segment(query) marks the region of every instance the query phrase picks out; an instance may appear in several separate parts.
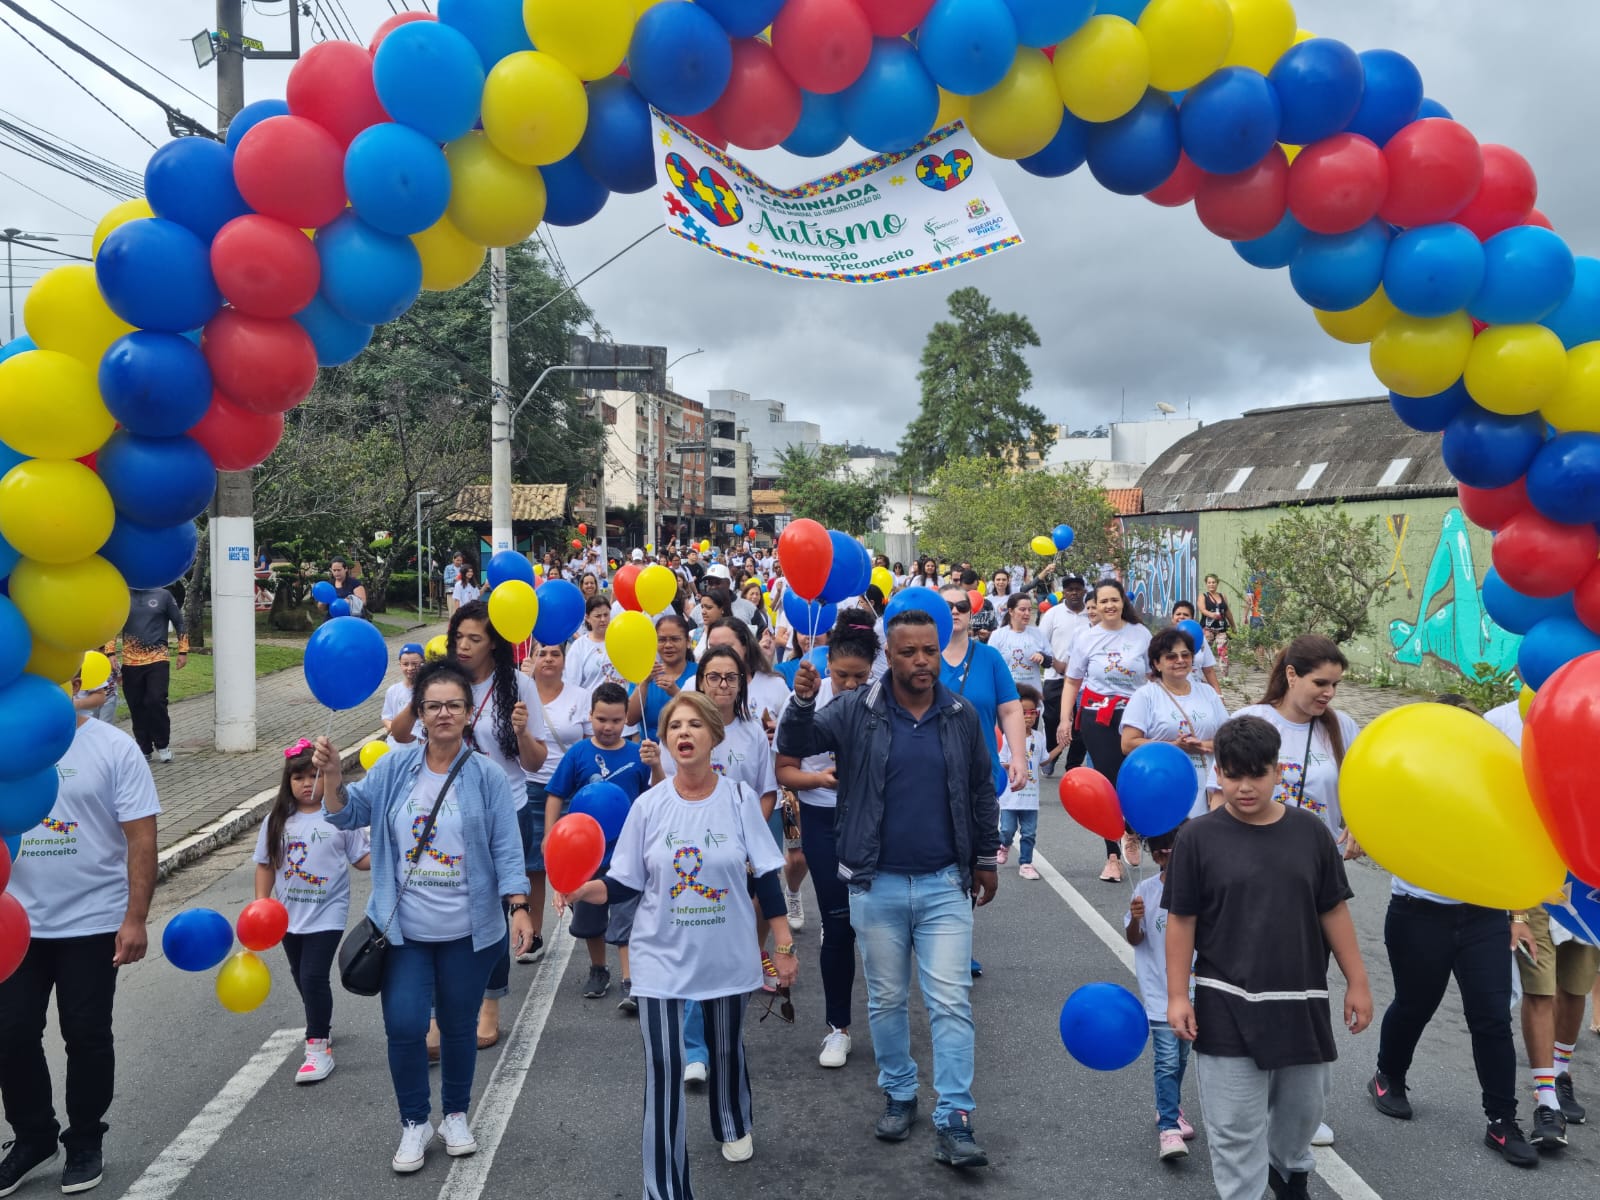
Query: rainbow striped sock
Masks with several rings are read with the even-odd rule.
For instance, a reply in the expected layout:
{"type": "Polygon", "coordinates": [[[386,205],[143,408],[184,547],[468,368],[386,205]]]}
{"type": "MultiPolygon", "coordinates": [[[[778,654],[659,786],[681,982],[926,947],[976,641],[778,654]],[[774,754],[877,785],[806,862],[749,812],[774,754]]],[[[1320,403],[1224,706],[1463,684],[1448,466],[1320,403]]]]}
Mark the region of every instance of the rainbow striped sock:
{"type": "Polygon", "coordinates": [[[1536,1104],[1541,1107],[1559,1109],[1559,1103],[1554,1084],[1556,1072],[1552,1067],[1532,1068],[1536,1104]]]}
{"type": "Polygon", "coordinates": [[[1572,1057],[1575,1050],[1575,1044],[1565,1044],[1558,1041],[1554,1043],[1554,1073],[1558,1075],[1568,1073],[1572,1057]]]}

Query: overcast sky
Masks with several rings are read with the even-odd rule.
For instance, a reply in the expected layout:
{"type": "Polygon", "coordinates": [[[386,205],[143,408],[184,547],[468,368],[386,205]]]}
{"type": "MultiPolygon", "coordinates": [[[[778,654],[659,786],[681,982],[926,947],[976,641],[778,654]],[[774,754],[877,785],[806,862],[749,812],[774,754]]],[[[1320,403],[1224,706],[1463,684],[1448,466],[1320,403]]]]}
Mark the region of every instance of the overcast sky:
{"type": "MultiPolygon", "coordinates": [[[[791,418],[818,421],[826,439],[893,446],[918,407],[917,364],[923,339],[953,287],[975,286],[1032,320],[1044,344],[1030,356],[1036,382],[1031,397],[1053,420],[1076,427],[1153,415],[1157,401],[1214,421],[1256,406],[1374,394],[1365,351],[1326,339],[1281,272],[1257,272],[1201,227],[1190,209],[1172,210],[1102,192],[1085,168],[1062,180],[1036,180],[1008,162],[992,167],[1026,239],[1025,246],[937,276],[866,286],[795,280],[724,260],[659,233],[581,286],[582,294],[618,341],[665,344],[671,357],[703,347],[674,370],[677,389],[703,399],[708,389],[730,387],[786,402],[791,418]]],[[[1361,48],[1391,47],[1413,58],[1429,91],[1483,141],[1508,143],[1530,158],[1541,183],[1540,205],[1579,254],[1600,246],[1594,130],[1600,86],[1600,22],[1592,0],[1302,0],[1301,26],[1361,48]]],[[[72,82],[79,82],[157,146],[167,138],[163,116],[155,106],[0,7],[0,14],[68,69],[70,80],[0,26],[0,108],[133,171],[141,171],[152,149],[72,82]]],[[[215,95],[215,68],[196,69],[188,38],[208,25],[214,8],[204,0],[27,0],[27,7],[189,114],[214,127],[216,110],[128,56],[136,53],[203,98],[215,95]]],[[[90,230],[113,201],[96,188],[0,147],[0,225],[59,235],[62,248],[87,255],[90,230]]],[[[656,195],[613,196],[602,215],[581,229],[552,231],[572,278],[581,277],[659,221],[656,195]]],[[[776,185],[791,186],[867,155],[849,145],[833,159],[802,161],[777,152],[749,156],[752,167],[776,185]]],[[[346,14],[364,39],[391,10],[389,0],[326,0],[314,6],[324,27],[346,14]]],[[[286,0],[252,0],[244,32],[273,46],[287,45],[286,0]]],[[[245,71],[248,100],[282,95],[288,64],[251,62],[245,71]]],[[[17,302],[47,264],[26,251],[17,262],[17,302]]]]}

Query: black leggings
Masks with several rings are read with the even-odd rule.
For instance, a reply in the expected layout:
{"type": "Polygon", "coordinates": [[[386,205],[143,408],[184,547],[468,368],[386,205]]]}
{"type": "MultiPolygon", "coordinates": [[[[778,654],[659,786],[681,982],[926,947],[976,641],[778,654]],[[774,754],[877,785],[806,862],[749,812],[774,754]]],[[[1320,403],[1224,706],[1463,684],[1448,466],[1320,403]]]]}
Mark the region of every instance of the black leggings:
{"type": "Polygon", "coordinates": [[[851,1021],[851,1002],[855,972],[856,938],[850,919],[848,886],[837,875],[838,859],[834,828],[835,809],[801,803],[802,846],[821,912],[822,936],[818,957],[822,978],[827,1022],[836,1029],[849,1029],[851,1021]]]}
{"type": "MultiPolygon", "coordinates": [[[[1100,714],[1092,711],[1081,711],[1075,741],[1082,741],[1094,769],[1107,778],[1114,788],[1124,757],[1121,746],[1120,732],[1122,720],[1122,710],[1118,708],[1107,725],[1096,720],[1100,714]]],[[[1107,839],[1105,845],[1108,856],[1121,858],[1120,843],[1107,839]]]]}
{"type": "Polygon", "coordinates": [[[282,944],[290,965],[292,977],[302,999],[306,1015],[306,1039],[326,1039],[330,1036],[333,1005],[330,974],[344,932],[340,930],[328,930],[302,934],[285,933],[282,944]]]}

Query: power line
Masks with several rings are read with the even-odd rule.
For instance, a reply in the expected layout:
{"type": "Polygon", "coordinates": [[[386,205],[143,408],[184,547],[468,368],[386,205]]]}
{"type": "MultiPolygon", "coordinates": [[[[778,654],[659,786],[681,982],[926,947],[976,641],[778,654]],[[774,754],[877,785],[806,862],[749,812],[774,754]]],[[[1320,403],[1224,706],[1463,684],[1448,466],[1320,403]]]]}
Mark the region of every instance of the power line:
{"type": "Polygon", "coordinates": [[[48,0],[52,5],[74,19],[80,24],[96,33],[104,40],[115,46],[129,56],[195,99],[215,110],[215,103],[190,89],[127,47],[117,41],[67,7],[58,0],[48,0]]]}
{"type": "Polygon", "coordinates": [[[47,194],[7,173],[0,171],[0,178],[4,178],[75,216],[86,222],[93,223],[97,220],[66,205],[54,197],[47,194]]]}
{"type": "MultiPolygon", "coordinates": [[[[20,236],[12,236],[9,240],[18,246],[26,246],[32,249],[54,256],[86,262],[93,262],[92,258],[62,251],[55,250],[20,236]]],[[[19,259],[16,261],[29,261],[26,259],[19,259]]]]}
{"type": "Polygon", "coordinates": [[[543,312],[576,288],[658,231],[665,228],[665,224],[658,224],[593,269],[584,276],[554,296],[543,305],[511,327],[511,333],[543,312]]]}
{"type": "MultiPolygon", "coordinates": [[[[3,25],[31,48],[118,121],[153,149],[157,148],[156,144],[124,118],[43,50],[2,17],[0,17],[0,25],[3,25]]],[[[9,4],[9,0],[0,0],[1,3],[9,4]]]]}
{"type": "Polygon", "coordinates": [[[0,116],[0,144],[74,176],[120,198],[129,198],[142,192],[143,176],[61,139],[49,131],[37,126],[27,127],[0,116]]]}

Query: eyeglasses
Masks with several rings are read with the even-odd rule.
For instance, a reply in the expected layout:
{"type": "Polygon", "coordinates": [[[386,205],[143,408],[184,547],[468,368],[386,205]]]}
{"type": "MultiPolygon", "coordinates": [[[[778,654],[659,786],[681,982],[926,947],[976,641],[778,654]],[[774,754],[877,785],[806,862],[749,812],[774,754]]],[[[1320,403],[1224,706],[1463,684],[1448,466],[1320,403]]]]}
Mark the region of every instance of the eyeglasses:
{"type": "MultiPolygon", "coordinates": [[[[763,991],[760,998],[765,1000],[765,1009],[759,1019],[763,1023],[769,1016],[776,1016],[785,1023],[793,1024],[795,1020],[795,1012],[789,988],[781,987],[773,991],[763,991]]],[[[762,1001],[758,999],[758,1004],[762,1001]]]]}
{"type": "Polygon", "coordinates": [[[742,677],[737,673],[727,673],[707,672],[703,676],[706,683],[711,686],[722,687],[737,687],[742,677]]]}
{"type": "Polygon", "coordinates": [[[1193,661],[1194,656],[1192,653],[1184,651],[1172,651],[1162,656],[1163,660],[1170,660],[1177,663],[1184,663],[1193,661]]]}
{"type": "Polygon", "coordinates": [[[459,715],[464,714],[468,706],[467,701],[459,699],[444,701],[425,701],[420,706],[423,714],[427,716],[436,716],[443,712],[447,712],[453,715],[459,715]]]}
{"type": "Polygon", "coordinates": [[[972,606],[970,600],[948,601],[949,608],[953,613],[968,614],[972,611],[972,606]]]}

